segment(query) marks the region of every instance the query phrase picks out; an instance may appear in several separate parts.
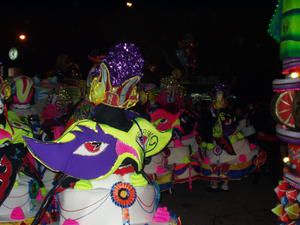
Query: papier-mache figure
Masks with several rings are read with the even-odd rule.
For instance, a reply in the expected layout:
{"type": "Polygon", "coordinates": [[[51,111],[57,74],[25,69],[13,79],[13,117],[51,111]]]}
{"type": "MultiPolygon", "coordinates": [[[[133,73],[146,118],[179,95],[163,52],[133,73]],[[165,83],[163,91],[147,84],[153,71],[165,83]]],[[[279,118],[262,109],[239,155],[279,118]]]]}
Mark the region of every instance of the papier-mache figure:
{"type": "Polygon", "coordinates": [[[126,110],[136,104],[139,98],[136,85],[140,79],[144,61],[137,47],[130,43],[121,43],[114,46],[99,66],[98,75],[94,77],[91,85],[89,99],[96,105],[93,120],[79,120],[72,125],[57,139],[51,142],[43,142],[26,137],[26,142],[33,156],[50,169],[60,174],[55,186],[48,194],[37,215],[33,224],[37,225],[47,208],[51,198],[58,192],[57,203],[59,209],[60,217],[59,224],[64,225],[70,224],[91,225],[103,224],[108,225],[136,225],[140,224],[159,225],[168,225],[179,224],[177,218],[164,207],[158,207],[159,192],[155,184],[149,183],[143,172],[143,166],[145,158],[150,157],[160,152],[167,144],[171,137],[172,131],[159,132],[148,120],[140,118],[128,120],[126,110]]]}

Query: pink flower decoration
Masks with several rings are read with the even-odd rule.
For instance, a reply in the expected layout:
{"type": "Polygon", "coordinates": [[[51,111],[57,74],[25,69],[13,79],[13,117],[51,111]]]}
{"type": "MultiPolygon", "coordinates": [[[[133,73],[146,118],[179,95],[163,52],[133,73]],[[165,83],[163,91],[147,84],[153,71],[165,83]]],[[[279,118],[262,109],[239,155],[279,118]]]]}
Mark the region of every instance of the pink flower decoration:
{"type": "Polygon", "coordinates": [[[243,163],[247,161],[247,156],[245,154],[241,154],[239,157],[239,161],[243,163]]]}
{"type": "Polygon", "coordinates": [[[68,219],[64,221],[63,225],[80,225],[77,221],[70,219],[68,219]]]}
{"type": "Polygon", "coordinates": [[[54,135],[54,139],[58,139],[63,133],[65,129],[63,126],[54,126],[52,129],[52,131],[54,135]]]}
{"type": "Polygon", "coordinates": [[[166,168],[165,168],[161,166],[157,166],[156,171],[157,174],[163,174],[167,172],[166,168]]]}
{"type": "Polygon", "coordinates": [[[181,140],[176,139],[175,141],[174,139],[174,144],[175,148],[183,147],[184,146],[182,142],[181,141],[181,140]]]}
{"type": "Polygon", "coordinates": [[[158,223],[166,223],[170,221],[170,214],[167,208],[168,207],[160,207],[158,208],[157,208],[156,212],[152,220],[153,222],[158,223]]]}
{"type": "Polygon", "coordinates": [[[252,150],[252,151],[256,149],[256,145],[252,143],[250,145],[250,150],[252,150]]]}
{"type": "Polygon", "coordinates": [[[209,165],[211,163],[209,158],[207,157],[205,157],[203,161],[203,164],[209,165]]]}
{"type": "Polygon", "coordinates": [[[36,198],[37,201],[41,201],[45,199],[44,198],[41,192],[41,190],[39,190],[37,195],[36,198]]]}
{"type": "Polygon", "coordinates": [[[44,120],[48,120],[60,117],[60,115],[58,107],[54,104],[50,104],[46,105],[42,113],[42,117],[44,120]]]}
{"type": "Polygon", "coordinates": [[[13,209],[11,213],[10,218],[13,220],[24,220],[25,218],[24,212],[23,211],[21,207],[17,207],[13,209]]]}
{"type": "Polygon", "coordinates": [[[12,139],[12,138],[11,134],[7,131],[3,129],[0,129],[0,138],[1,140],[6,138],[11,139],[12,139]]]}

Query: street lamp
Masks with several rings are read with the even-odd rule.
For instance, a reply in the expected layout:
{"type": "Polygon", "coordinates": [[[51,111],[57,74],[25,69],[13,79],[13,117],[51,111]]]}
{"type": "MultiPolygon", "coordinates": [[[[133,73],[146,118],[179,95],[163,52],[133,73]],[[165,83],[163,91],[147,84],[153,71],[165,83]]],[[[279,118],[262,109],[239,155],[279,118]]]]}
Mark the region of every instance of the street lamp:
{"type": "Polygon", "coordinates": [[[131,8],[133,5],[133,3],[129,1],[127,1],[126,4],[127,7],[131,8]]]}
{"type": "Polygon", "coordinates": [[[25,41],[27,38],[28,37],[24,34],[20,34],[19,37],[19,38],[21,41],[25,41]]]}

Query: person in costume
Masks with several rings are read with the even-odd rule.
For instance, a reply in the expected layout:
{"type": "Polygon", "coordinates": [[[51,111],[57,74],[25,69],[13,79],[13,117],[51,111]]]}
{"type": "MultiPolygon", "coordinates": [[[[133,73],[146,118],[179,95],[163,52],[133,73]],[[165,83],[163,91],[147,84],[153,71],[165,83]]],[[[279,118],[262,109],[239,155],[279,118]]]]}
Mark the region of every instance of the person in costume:
{"type": "Polygon", "coordinates": [[[28,117],[32,115],[37,115],[37,112],[33,104],[34,85],[33,81],[30,77],[23,75],[15,77],[11,82],[12,90],[12,103],[10,108],[13,111],[20,117],[26,121],[28,121],[28,117]]]}
{"type": "Polygon", "coordinates": [[[182,80],[182,72],[178,69],[176,68],[172,71],[171,76],[165,77],[161,79],[160,90],[160,92],[156,99],[157,103],[161,106],[166,108],[171,107],[176,111],[184,107],[184,99],[186,95],[186,90],[182,83],[181,78],[182,80]]]}
{"type": "Polygon", "coordinates": [[[41,123],[42,129],[47,136],[42,137],[46,140],[51,140],[56,139],[62,134],[65,129],[66,124],[72,114],[73,104],[72,99],[70,95],[66,89],[61,86],[54,90],[49,94],[47,103],[44,108],[41,114],[41,123]]]}
{"type": "Polygon", "coordinates": [[[71,60],[71,58],[66,54],[61,54],[57,56],[56,61],[56,68],[55,75],[57,78],[59,82],[63,82],[65,78],[81,79],[81,74],[79,66],[71,60]]]}
{"type": "Polygon", "coordinates": [[[36,211],[35,202],[39,189],[44,187],[39,174],[35,167],[35,164],[33,159],[25,147],[23,138],[24,136],[31,137],[33,136],[32,132],[28,126],[24,125],[15,113],[11,111],[7,111],[7,106],[5,102],[10,96],[11,92],[11,88],[9,84],[3,80],[1,81],[0,104],[0,163],[1,161],[0,178],[1,182],[0,187],[0,223],[9,224],[29,224],[32,220],[36,211]]]}
{"type": "Polygon", "coordinates": [[[192,181],[199,178],[200,168],[200,162],[199,158],[198,149],[197,115],[193,112],[182,108],[179,112],[175,113],[168,112],[167,109],[159,108],[150,113],[151,118],[151,122],[156,126],[158,130],[162,131],[167,130],[173,128],[173,133],[171,142],[168,144],[165,159],[168,166],[165,168],[172,168],[174,172],[174,183],[189,183],[189,189],[192,190],[192,181]]]}
{"type": "Polygon", "coordinates": [[[202,138],[200,146],[200,151],[202,171],[202,178],[210,180],[210,186],[213,190],[218,189],[221,182],[220,188],[225,191],[229,190],[229,179],[239,179],[246,176],[264,163],[265,159],[265,153],[259,150],[261,149],[248,141],[237,127],[236,119],[232,107],[229,107],[228,94],[229,94],[228,89],[225,84],[219,84],[215,87],[213,100],[210,109],[209,107],[210,113],[206,113],[206,117],[202,115],[202,119],[200,121],[200,137],[202,138]],[[205,136],[206,130],[201,129],[202,125],[204,129],[208,125],[212,127],[209,129],[211,133],[205,136]]]}
{"type": "Polygon", "coordinates": [[[126,109],[134,106],[139,98],[136,85],[140,79],[144,61],[137,47],[130,43],[121,43],[114,46],[100,65],[98,69],[99,73],[94,78],[91,84],[89,99],[96,105],[93,120],[79,120],[72,125],[57,139],[51,142],[42,142],[34,139],[26,138],[26,142],[33,156],[50,169],[60,173],[56,186],[49,192],[32,225],[37,225],[55,193],[59,192],[57,201],[60,207],[60,219],[59,224],[64,224],[96,225],[100,224],[113,225],[157,224],[166,225],[177,224],[177,219],[164,207],[158,207],[159,193],[154,185],[148,183],[147,178],[143,174],[143,166],[145,158],[150,157],[160,152],[171,138],[172,131],[158,132],[150,122],[142,118],[136,118],[132,120],[128,120],[126,109]]]}

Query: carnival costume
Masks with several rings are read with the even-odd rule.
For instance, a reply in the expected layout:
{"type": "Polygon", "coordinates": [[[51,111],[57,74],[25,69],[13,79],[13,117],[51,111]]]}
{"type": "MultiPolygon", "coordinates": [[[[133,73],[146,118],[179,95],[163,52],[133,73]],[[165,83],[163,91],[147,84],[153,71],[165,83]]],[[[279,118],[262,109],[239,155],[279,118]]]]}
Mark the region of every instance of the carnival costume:
{"type": "Polygon", "coordinates": [[[10,95],[10,87],[7,83],[2,81],[1,87],[0,110],[1,111],[0,116],[0,160],[1,164],[0,171],[0,177],[1,181],[0,188],[0,223],[14,225],[31,223],[37,210],[36,203],[36,197],[38,197],[39,189],[44,190],[41,192],[45,193],[44,186],[31,156],[25,147],[23,138],[24,136],[31,137],[33,136],[32,132],[29,127],[21,123],[21,121],[14,112],[6,110],[6,106],[4,102],[10,95]]]}
{"type": "Polygon", "coordinates": [[[164,109],[160,108],[150,113],[152,123],[156,126],[158,130],[162,131],[167,130],[173,128],[173,136],[171,141],[168,145],[167,148],[169,151],[165,158],[167,162],[168,167],[173,169],[174,175],[174,183],[184,183],[188,182],[190,191],[192,188],[192,180],[198,179],[200,170],[200,163],[199,159],[197,137],[198,137],[197,126],[197,122],[196,115],[186,110],[182,110],[174,114],[167,111],[164,109]]]}
{"type": "MultiPolygon", "coordinates": [[[[203,118],[203,124],[206,122],[204,120],[211,120],[211,134],[210,138],[203,138],[200,147],[201,162],[203,179],[207,179],[212,181],[212,188],[217,189],[217,180],[226,182],[220,187],[224,190],[228,190],[228,185],[227,181],[233,179],[239,179],[248,175],[258,167],[264,164],[266,155],[265,152],[261,151],[259,147],[254,144],[250,143],[238,129],[237,124],[235,120],[235,116],[232,111],[228,109],[227,100],[226,87],[224,84],[220,84],[215,87],[214,93],[215,93],[211,108],[210,109],[210,118],[203,118]]],[[[201,120],[200,122],[200,128],[201,126],[201,120]]]]}
{"type": "Polygon", "coordinates": [[[143,61],[138,50],[134,44],[125,43],[116,45],[109,53],[104,62],[99,65],[99,74],[92,80],[89,99],[96,105],[95,114],[93,120],[80,120],[71,125],[59,138],[52,142],[41,142],[37,140],[26,138],[27,144],[32,154],[42,163],[49,168],[61,174],[56,186],[50,191],[33,224],[38,224],[42,214],[45,210],[53,194],[59,192],[57,201],[60,211],[60,219],[59,224],[68,224],[95,225],[104,224],[109,225],[168,224],[177,224],[177,219],[165,208],[158,207],[159,193],[155,185],[149,184],[142,172],[144,160],[160,152],[168,142],[171,137],[171,131],[160,132],[153,127],[151,123],[144,119],[138,117],[132,121],[127,120],[126,109],[135,105],[138,100],[136,85],[140,78],[143,61]]]}

